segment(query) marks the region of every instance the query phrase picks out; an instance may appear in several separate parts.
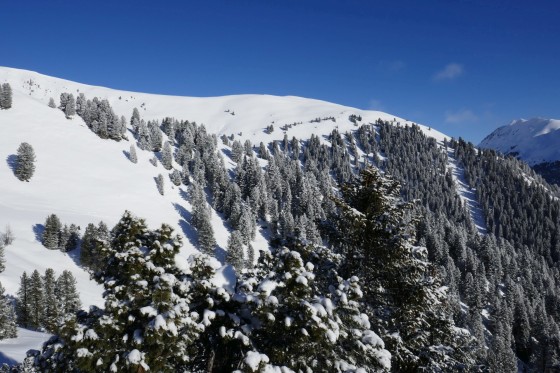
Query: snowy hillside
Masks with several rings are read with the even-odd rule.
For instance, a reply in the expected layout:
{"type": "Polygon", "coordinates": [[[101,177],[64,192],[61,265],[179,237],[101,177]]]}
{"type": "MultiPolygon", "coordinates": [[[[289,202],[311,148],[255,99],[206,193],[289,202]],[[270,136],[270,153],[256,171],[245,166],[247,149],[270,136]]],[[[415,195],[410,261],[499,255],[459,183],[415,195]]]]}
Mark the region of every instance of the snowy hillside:
{"type": "MultiPolygon", "coordinates": [[[[196,250],[191,229],[185,220],[191,208],[185,197],[186,188],[173,186],[167,178],[164,196],[159,195],[154,178],[161,173],[165,173],[160,163],[156,168],[149,161],[153,152],[138,151],[138,164],[133,164],[126,155],[133,141],[111,141],[103,140],[94,135],[79,116],[67,119],[62,111],[48,106],[50,97],[58,104],[61,93],[85,94],[88,99],[96,97],[108,100],[117,115],[129,118],[134,108],[139,108],[142,120],[161,119],[170,116],[206,125],[208,133],[235,135],[235,139],[249,139],[256,145],[287,137],[309,138],[313,133],[323,140],[335,128],[344,131],[355,129],[356,125],[349,120],[350,115],[361,116],[363,123],[374,122],[380,118],[394,123],[405,124],[403,119],[381,112],[360,110],[321,101],[295,97],[279,97],[263,95],[246,95],[204,98],[176,97],[128,92],[80,84],[27,71],[0,67],[0,83],[9,83],[13,91],[13,108],[0,111],[0,148],[4,161],[0,168],[0,227],[10,226],[16,237],[15,243],[6,248],[6,270],[0,274],[0,281],[6,289],[7,294],[15,297],[23,270],[29,274],[36,269],[42,274],[49,266],[58,274],[68,268],[76,277],[83,306],[103,304],[101,287],[89,278],[89,274],[79,266],[79,253],[75,251],[67,254],[56,250],[47,250],[40,242],[41,230],[47,216],[55,213],[64,224],[77,224],[83,230],[87,224],[103,221],[111,228],[127,209],[146,219],[149,225],[154,228],[164,222],[172,225],[177,232],[185,236],[182,258],[196,250]],[[30,182],[23,182],[14,177],[12,164],[18,145],[25,141],[33,146],[37,158],[35,174],[30,182]],[[274,126],[274,131],[264,131],[270,125],[274,126]]],[[[220,254],[225,250],[229,233],[219,215],[213,211],[212,222],[220,254]]],[[[443,140],[445,135],[421,125],[422,130],[439,141],[443,140]]],[[[267,248],[268,242],[258,234],[253,245],[257,250],[267,248]]],[[[231,169],[236,165],[226,156],[226,167],[231,169]]],[[[222,265],[225,259],[217,255],[222,265]]],[[[221,281],[228,282],[227,275],[221,281]]],[[[226,273],[232,272],[224,267],[226,273]]]]}
{"type": "Polygon", "coordinates": [[[480,147],[494,149],[505,154],[511,154],[526,162],[532,166],[546,162],[552,162],[560,160],[560,120],[539,118],[514,120],[511,124],[498,128],[484,139],[479,145],[480,147]]]}

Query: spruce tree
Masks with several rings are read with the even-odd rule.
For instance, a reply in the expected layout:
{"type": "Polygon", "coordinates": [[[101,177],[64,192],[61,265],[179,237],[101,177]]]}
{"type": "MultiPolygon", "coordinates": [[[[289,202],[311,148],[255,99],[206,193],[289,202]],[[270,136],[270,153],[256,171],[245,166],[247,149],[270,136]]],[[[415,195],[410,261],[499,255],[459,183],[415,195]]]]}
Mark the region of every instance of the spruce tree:
{"type": "Polygon", "coordinates": [[[32,146],[25,142],[21,143],[17,150],[16,166],[15,170],[15,174],[18,179],[22,181],[29,181],[33,175],[35,170],[35,154],[32,146]]]}
{"type": "Polygon", "coordinates": [[[16,317],[13,305],[11,303],[6,297],[4,293],[5,290],[0,282],[0,340],[8,338],[13,338],[17,337],[16,317]]]}
{"type": "Polygon", "coordinates": [[[31,318],[30,307],[30,294],[29,296],[30,279],[24,271],[20,279],[20,286],[17,293],[16,311],[17,315],[17,322],[19,326],[25,327],[29,327],[31,318]]]}
{"type": "Polygon", "coordinates": [[[80,260],[81,264],[86,267],[90,267],[92,264],[92,262],[96,260],[96,252],[97,228],[94,224],[90,223],[86,227],[84,233],[81,243],[80,260]]]}
{"type": "Polygon", "coordinates": [[[447,294],[441,290],[441,281],[427,259],[427,249],[411,244],[415,227],[411,212],[412,205],[400,199],[400,186],[397,181],[380,175],[376,169],[366,168],[361,171],[360,179],[344,185],[342,189],[343,199],[335,199],[341,214],[336,221],[337,227],[333,239],[337,242],[346,261],[342,273],[358,275],[364,282],[364,299],[372,310],[372,318],[375,330],[379,330],[393,355],[392,366],[395,371],[410,372],[421,370],[451,370],[474,364],[472,356],[473,341],[468,332],[456,328],[447,305],[447,294]]]}
{"type": "Polygon", "coordinates": [[[43,325],[43,321],[45,302],[43,290],[43,282],[41,276],[37,270],[34,270],[29,280],[28,291],[28,307],[29,315],[28,326],[33,329],[39,329],[43,325]]]}
{"type": "Polygon", "coordinates": [[[230,235],[228,239],[227,248],[227,254],[226,261],[230,264],[239,272],[244,268],[243,247],[243,239],[240,232],[238,230],[234,230],[230,235]]]}
{"type": "Polygon", "coordinates": [[[127,212],[113,229],[114,239],[105,249],[108,253],[105,271],[96,277],[104,284],[105,310],[93,309],[88,313],[81,313],[61,329],[61,340],[54,342],[57,346],[45,344],[45,354],[35,362],[45,370],[47,365],[57,371],[71,371],[76,368],[82,371],[109,371],[160,372],[185,371],[185,364],[191,357],[187,349],[204,325],[196,322],[197,315],[190,315],[187,303],[189,297],[186,291],[190,286],[181,280],[182,273],[175,265],[175,257],[181,245],[180,239],[169,226],[164,225],[158,230],[150,231],[143,220],[136,218],[127,212]]]}
{"type": "Polygon", "coordinates": [[[51,96],[48,103],[48,106],[51,108],[56,108],[56,104],[53,98],[51,96]]]}
{"type": "Polygon", "coordinates": [[[6,261],[5,256],[5,249],[4,251],[5,246],[4,242],[0,241],[0,273],[2,273],[5,269],[5,265],[6,261]]]}
{"type": "Polygon", "coordinates": [[[133,145],[135,144],[131,144],[130,146],[129,157],[130,161],[135,164],[138,162],[137,154],[136,149],[137,148],[133,145]]]}
{"type": "Polygon", "coordinates": [[[172,167],[172,163],[173,157],[170,143],[167,140],[164,145],[161,157],[161,162],[163,166],[166,170],[170,170],[172,167]]]}
{"type": "Polygon", "coordinates": [[[61,274],[56,281],[56,290],[58,301],[58,306],[60,314],[63,315],[72,314],[79,310],[81,306],[81,304],[77,290],[76,285],[77,283],[74,277],[70,271],[64,270],[61,274]]]}
{"type": "Polygon", "coordinates": [[[59,307],[59,303],[57,299],[57,294],[55,274],[54,270],[52,268],[48,268],[45,273],[42,279],[43,280],[44,298],[44,303],[43,320],[42,324],[47,331],[52,332],[56,332],[59,320],[60,315],[58,305],[59,307]]]}
{"type": "Polygon", "coordinates": [[[42,236],[42,243],[46,248],[51,249],[57,249],[61,246],[59,244],[62,225],[59,219],[55,214],[50,214],[47,218],[44,225],[44,230],[42,236]]]}
{"type": "Polygon", "coordinates": [[[162,174],[158,174],[158,175],[155,179],[157,189],[159,193],[163,196],[164,194],[164,179],[162,174]]]}
{"type": "Polygon", "coordinates": [[[3,83],[0,92],[0,109],[10,109],[12,106],[12,89],[9,83],[3,83]]]}

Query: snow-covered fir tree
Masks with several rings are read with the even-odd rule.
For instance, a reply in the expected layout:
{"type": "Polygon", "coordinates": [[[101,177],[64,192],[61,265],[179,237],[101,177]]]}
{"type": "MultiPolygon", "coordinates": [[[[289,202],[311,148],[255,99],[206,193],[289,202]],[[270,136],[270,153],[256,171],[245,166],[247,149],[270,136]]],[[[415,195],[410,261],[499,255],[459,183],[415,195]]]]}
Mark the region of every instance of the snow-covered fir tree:
{"type": "Polygon", "coordinates": [[[0,340],[8,338],[14,338],[17,336],[16,317],[14,308],[12,304],[5,295],[5,290],[0,282],[0,340]]]}
{"type": "Polygon", "coordinates": [[[35,153],[33,148],[28,142],[24,142],[20,144],[17,150],[15,171],[14,172],[17,178],[22,181],[29,181],[33,175],[35,171],[35,153]]]}
{"type": "Polygon", "coordinates": [[[163,166],[166,170],[171,170],[172,166],[173,157],[170,142],[166,141],[163,147],[163,148],[161,156],[161,162],[163,166]]]}
{"type": "Polygon", "coordinates": [[[227,255],[226,259],[228,263],[232,265],[237,271],[241,271],[244,267],[243,243],[243,239],[241,234],[238,230],[234,230],[230,235],[228,239],[227,248],[227,255]]]}
{"type": "Polygon", "coordinates": [[[0,85],[0,109],[10,109],[12,106],[12,101],[13,95],[11,85],[8,83],[4,83],[0,85]]]}
{"type": "Polygon", "coordinates": [[[164,194],[164,179],[162,174],[158,174],[157,178],[156,176],[155,178],[156,186],[159,193],[163,196],[164,194]]]}
{"type": "Polygon", "coordinates": [[[42,235],[42,243],[46,248],[53,249],[57,249],[60,247],[59,243],[62,226],[60,220],[56,214],[52,214],[47,217],[44,225],[44,229],[42,235]]]}
{"type": "Polygon", "coordinates": [[[132,163],[136,164],[138,161],[137,155],[136,148],[133,143],[132,145],[131,143],[129,153],[129,159],[132,163]]]}

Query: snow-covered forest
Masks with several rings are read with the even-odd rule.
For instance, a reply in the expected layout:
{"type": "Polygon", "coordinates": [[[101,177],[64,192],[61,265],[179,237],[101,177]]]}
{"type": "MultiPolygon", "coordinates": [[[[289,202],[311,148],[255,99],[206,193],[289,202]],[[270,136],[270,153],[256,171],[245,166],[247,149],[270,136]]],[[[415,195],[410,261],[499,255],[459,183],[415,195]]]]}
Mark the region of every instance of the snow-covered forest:
{"type": "Polygon", "coordinates": [[[0,171],[0,313],[0,359],[3,371],[95,372],[99,371],[168,372],[472,372],[538,372],[560,370],[560,191],[521,162],[386,113],[361,110],[304,98],[250,95],[207,98],[170,97],[126,92],[83,85],[21,70],[0,68],[0,147],[6,160],[0,171]]]}

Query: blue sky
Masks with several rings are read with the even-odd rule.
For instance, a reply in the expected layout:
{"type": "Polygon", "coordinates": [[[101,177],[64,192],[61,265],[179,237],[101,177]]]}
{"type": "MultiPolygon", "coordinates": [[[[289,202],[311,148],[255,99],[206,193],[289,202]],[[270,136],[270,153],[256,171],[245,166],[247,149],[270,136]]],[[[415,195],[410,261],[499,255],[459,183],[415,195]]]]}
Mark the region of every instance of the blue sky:
{"type": "Polygon", "coordinates": [[[450,135],[477,143],[495,128],[517,118],[538,116],[560,118],[560,5],[557,1],[485,0],[429,0],[417,1],[315,0],[99,1],[1,1],[0,24],[0,65],[27,69],[84,83],[137,91],[175,95],[208,96],[245,93],[261,93],[310,97],[366,109],[379,109],[438,129],[450,135]]]}

